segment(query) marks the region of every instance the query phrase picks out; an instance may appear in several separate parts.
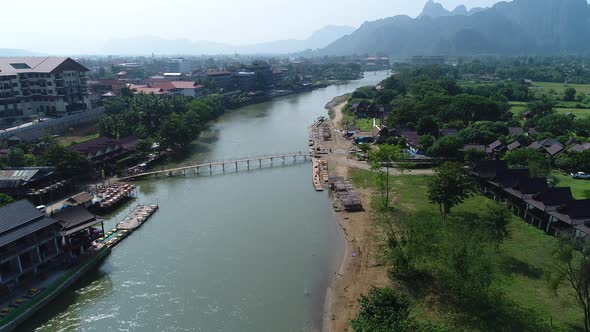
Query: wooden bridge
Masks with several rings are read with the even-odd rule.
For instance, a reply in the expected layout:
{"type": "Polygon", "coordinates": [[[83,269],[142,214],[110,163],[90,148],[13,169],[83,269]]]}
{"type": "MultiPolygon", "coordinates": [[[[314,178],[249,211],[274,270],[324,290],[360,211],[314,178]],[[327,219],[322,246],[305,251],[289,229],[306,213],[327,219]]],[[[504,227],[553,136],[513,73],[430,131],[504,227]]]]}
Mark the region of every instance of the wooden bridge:
{"type": "Polygon", "coordinates": [[[153,175],[157,177],[161,175],[167,176],[171,176],[193,172],[196,174],[201,174],[205,168],[205,173],[212,175],[215,168],[219,169],[224,172],[229,169],[238,171],[240,166],[244,167],[248,170],[252,167],[262,168],[265,166],[273,166],[278,161],[285,164],[292,159],[293,163],[299,161],[306,161],[311,160],[311,156],[308,152],[300,152],[290,153],[282,153],[241,158],[241,159],[217,161],[213,162],[192,162],[178,167],[134,174],[130,174],[119,179],[123,181],[129,181],[153,175]]]}

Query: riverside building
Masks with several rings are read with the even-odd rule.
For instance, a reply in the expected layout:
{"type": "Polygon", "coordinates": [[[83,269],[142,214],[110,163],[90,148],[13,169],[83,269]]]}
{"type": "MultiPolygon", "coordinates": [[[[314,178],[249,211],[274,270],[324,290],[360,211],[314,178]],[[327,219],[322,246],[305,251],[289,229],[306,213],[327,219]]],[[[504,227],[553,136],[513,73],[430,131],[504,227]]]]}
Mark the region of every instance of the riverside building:
{"type": "Polygon", "coordinates": [[[70,58],[64,57],[5,57],[0,59],[0,124],[8,125],[47,116],[59,117],[85,111],[90,109],[90,102],[88,94],[86,73],[88,69],[70,58]]]}

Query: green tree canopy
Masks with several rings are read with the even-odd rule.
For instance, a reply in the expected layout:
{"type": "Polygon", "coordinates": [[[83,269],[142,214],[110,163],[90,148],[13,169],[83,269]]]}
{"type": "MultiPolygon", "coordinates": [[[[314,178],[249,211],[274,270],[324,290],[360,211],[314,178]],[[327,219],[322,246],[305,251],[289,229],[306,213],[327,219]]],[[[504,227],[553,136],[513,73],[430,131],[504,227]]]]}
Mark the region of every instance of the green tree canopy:
{"type": "Polygon", "coordinates": [[[455,206],[462,203],[475,192],[475,185],[472,179],[463,166],[460,163],[446,162],[435,169],[435,174],[431,179],[428,185],[428,197],[430,202],[438,205],[441,216],[444,220],[455,206]]]}

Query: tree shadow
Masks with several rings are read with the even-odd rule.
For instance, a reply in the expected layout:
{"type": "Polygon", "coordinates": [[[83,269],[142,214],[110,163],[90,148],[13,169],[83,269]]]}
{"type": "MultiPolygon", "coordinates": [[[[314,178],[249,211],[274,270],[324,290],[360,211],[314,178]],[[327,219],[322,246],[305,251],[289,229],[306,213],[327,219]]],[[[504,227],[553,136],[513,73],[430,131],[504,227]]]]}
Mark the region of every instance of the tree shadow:
{"type": "Polygon", "coordinates": [[[525,277],[534,279],[538,279],[542,278],[544,274],[544,270],[521,261],[513,257],[508,257],[506,260],[506,268],[509,273],[521,275],[525,277]]]}

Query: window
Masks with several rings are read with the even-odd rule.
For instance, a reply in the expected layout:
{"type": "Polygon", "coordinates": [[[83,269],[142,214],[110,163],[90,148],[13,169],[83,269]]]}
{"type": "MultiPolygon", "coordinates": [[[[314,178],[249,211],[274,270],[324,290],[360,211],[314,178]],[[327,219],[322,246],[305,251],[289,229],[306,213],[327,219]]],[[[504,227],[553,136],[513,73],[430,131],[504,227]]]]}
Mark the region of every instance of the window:
{"type": "Polygon", "coordinates": [[[25,63],[11,63],[10,65],[15,69],[19,70],[26,69],[30,69],[32,68],[25,63]]]}

